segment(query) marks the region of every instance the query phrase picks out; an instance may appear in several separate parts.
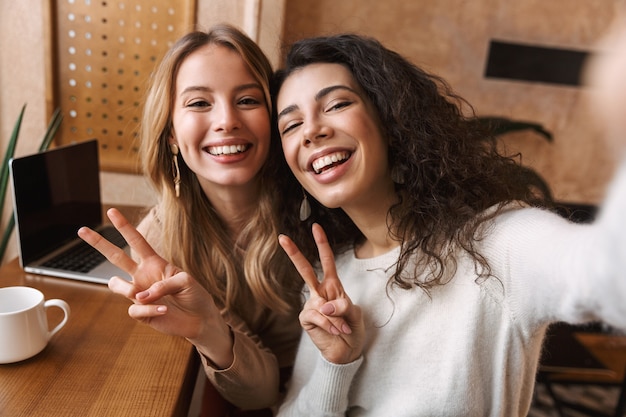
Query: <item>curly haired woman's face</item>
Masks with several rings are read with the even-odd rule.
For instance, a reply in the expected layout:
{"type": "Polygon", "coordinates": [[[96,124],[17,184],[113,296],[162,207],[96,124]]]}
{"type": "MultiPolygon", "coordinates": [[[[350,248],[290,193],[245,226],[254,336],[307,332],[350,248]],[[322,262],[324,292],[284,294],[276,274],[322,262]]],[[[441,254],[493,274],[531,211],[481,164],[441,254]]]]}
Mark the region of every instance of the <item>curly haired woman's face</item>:
{"type": "Polygon", "coordinates": [[[383,138],[375,110],[347,68],[340,64],[310,64],[297,70],[287,77],[280,90],[277,101],[278,126],[286,159],[291,169],[303,187],[325,206],[333,208],[340,207],[347,211],[365,206],[371,206],[374,201],[380,201],[382,196],[393,194],[393,184],[388,171],[387,152],[387,141],[383,138]]]}
{"type": "Polygon", "coordinates": [[[270,120],[262,87],[250,72],[239,54],[223,46],[207,45],[190,54],[181,64],[176,78],[173,116],[174,135],[169,142],[178,144],[181,155],[187,165],[197,176],[206,193],[214,192],[220,188],[244,187],[253,185],[259,171],[267,158],[270,145],[270,120]]]}

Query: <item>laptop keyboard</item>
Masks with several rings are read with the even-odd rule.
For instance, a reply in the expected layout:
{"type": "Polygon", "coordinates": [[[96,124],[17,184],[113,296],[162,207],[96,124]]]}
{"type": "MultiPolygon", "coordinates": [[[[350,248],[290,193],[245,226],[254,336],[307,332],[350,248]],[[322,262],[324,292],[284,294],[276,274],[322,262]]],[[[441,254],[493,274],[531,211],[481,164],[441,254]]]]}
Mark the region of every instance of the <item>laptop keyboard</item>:
{"type": "MultiPolygon", "coordinates": [[[[84,273],[89,272],[103,262],[106,258],[99,252],[84,241],[80,241],[79,243],[69,248],[65,251],[45,262],[43,266],[57,269],[61,269],[84,273]]],[[[119,232],[113,227],[107,227],[99,232],[103,237],[112,243],[121,248],[125,247],[127,243],[119,232]]]]}

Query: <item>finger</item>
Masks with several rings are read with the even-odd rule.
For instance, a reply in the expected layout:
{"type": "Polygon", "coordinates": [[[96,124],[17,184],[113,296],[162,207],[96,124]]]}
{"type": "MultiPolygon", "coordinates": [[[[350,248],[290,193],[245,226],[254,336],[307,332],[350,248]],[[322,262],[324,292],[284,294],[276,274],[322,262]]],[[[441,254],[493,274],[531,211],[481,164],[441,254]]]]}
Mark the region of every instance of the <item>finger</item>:
{"type": "Polygon", "coordinates": [[[112,208],[107,211],[107,215],[111,222],[124,238],[132,250],[138,255],[141,260],[151,256],[156,255],[156,253],[150,245],[131,223],[115,208],[112,208]]]}
{"type": "Polygon", "coordinates": [[[323,287],[322,296],[326,298],[328,302],[320,307],[320,312],[328,317],[333,326],[345,334],[351,334],[352,331],[347,320],[342,316],[351,311],[352,303],[349,297],[345,292],[337,274],[335,261],[333,252],[323,228],[318,224],[313,224],[312,231],[317,247],[324,275],[321,285],[323,287]]]}
{"type": "Polygon", "coordinates": [[[349,310],[353,305],[349,299],[345,298],[339,298],[327,302],[321,306],[319,310],[324,314],[328,316],[340,317],[348,314],[349,310]]]}
{"type": "Polygon", "coordinates": [[[323,272],[323,278],[318,290],[322,296],[329,300],[342,297],[347,297],[338,276],[333,252],[323,228],[318,224],[313,224],[312,232],[317,246],[321,265],[323,272]]]}
{"type": "Polygon", "coordinates": [[[353,309],[355,308],[349,300],[345,298],[341,298],[327,302],[319,308],[320,314],[323,314],[328,317],[331,323],[344,334],[351,334],[352,330],[350,323],[353,318],[353,309]]]}
{"type": "Polygon", "coordinates": [[[285,235],[279,235],[279,243],[290,259],[303,279],[313,295],[318,295],[317,290],[319,283],[317,276],[313,268],[307,259],[300,251],[295,243],[290,238],[285,235]]]}
{"type": "Polygon", "coordinates": [[[334,256],[326,235],[322,227],[315,222],[312,227],[313,236],[317,246],[321,265],[324,272],[324,278],[331,277],[337,278],[334,256]]]}
{"type": "Polygon", "coordinates": [[[133,304],[128,308],[128,313],[131,318],[138,320],[144,320],[156,317],[162,316],[167,313],[167,307],[163,305],[155,305],[151,304],[149,305],[133,304]]]}
{"type": "MultiPolygon", "coordinates": [[[[340,330],[333,321],[338,321],[326,316],[319,311],[315,309],[309,308],[311,309],[303,309],[299,315],[299,319],[302,327],[305,331],[309,331],[316,328],[322,329],[328,333],[335,336],[341,334],[340,330]]],[[[338,322],[337,324],[342,325],[338,322]]]]}
{"type": "Polygon", "coordinates": [[[112,277],[108,282],[108,286],[110,290],[114,293],[121,295],[129,299],[134,300],[136,295],[137,291],[136,287],[130,282],[126,280],[119,277],[112,277]]]}
{"type": "Polygon", "coordinates": [[[135,297],[139,303],[146,304],[151,303],[166,296],[179,293],[190,286],[188,273],[180,273],[171,277],[155,282],[147,289],[137,293],[135,297]]]}
{"type": "Polygon", "coordinates": [[[79,237],[97,250],[112,263],[131,275],[132,276],[138,264],[120,248],[107,240],[98,233],[85,226],[79,229],[77,233],[79,237]]]}

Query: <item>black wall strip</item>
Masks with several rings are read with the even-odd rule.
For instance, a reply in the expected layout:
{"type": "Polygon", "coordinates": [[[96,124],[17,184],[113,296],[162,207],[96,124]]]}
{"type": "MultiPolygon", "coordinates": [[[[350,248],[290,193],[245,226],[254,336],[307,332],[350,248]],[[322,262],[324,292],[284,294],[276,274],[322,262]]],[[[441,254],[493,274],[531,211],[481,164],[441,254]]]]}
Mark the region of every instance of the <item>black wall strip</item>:
{"type": "Polygon", "coordinates": [[[581,85],[581,75],[584,63],[589,53],[581,51],[534,46],[510,43],[491,40],[484,77],[565,85],[576,86],[581,85]]]}

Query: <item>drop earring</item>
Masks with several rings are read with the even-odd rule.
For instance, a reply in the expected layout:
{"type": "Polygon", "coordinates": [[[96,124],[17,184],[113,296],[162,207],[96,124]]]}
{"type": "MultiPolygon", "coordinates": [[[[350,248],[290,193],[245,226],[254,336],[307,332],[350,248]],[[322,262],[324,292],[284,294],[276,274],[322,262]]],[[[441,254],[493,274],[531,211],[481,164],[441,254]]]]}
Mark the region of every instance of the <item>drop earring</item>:
{"type": "Polygon", "coordinates": [[[180,196],[180,187],[181,179],[179,166],[178,161],[179,147],[174,143],[170,144],[170,149],[172,153],[172,163],[173,175],[175,190],[175,194],[177,198],[180,196]]]}
{"type": "Polygon", "coordinates": [[[308,219],[311,215],[311,207],[308,200],[306,193],[305,194],[303,190],[303,199],[300,205],[299,216],[300,221],[304,221],[308,219]]]}

